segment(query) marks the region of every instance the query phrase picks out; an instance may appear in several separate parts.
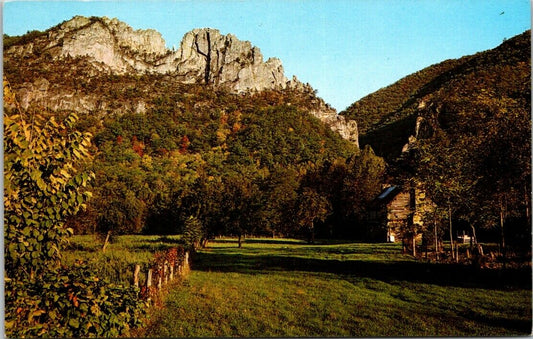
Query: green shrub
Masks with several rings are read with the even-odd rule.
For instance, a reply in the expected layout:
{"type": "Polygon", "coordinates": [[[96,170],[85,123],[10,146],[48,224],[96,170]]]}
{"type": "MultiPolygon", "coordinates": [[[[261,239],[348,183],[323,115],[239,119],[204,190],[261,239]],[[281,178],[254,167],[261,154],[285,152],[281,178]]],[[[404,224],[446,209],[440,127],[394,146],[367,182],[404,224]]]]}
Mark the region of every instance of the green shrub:
{"type": "Polygon", "coordinates": [[[202,239],[203,235],[203,230],[201,221],[197,218],[191,215],[185,222],[183,234],[182,238],[185,244],[185,248],[195,251],[197,250],[200,244],[200,240],[202,239]]]}
{"type": "Polygon", "coordinates": [[[77,132],[73,128],[78,118],[74,115],[67,117],[64,122],[56,122],[54,118],[46,119],[37,114],[30,114],[22,111],[6,80],[4,80],[4,165],[5,317],[6,335],[10,337],[24,337],[47,336],[58,337],[115,336],[127,333],[129,327],[138,325],[143,304],[137,300],[137,290],[112,284],[98,277],[98,271],[79,263],[69,268],[61,267],[61,253],[73,231],[65,227],[65,219],[83,209],[91,194],[86,189],[94,174],[78,171],[89,158],[90,134],[77,132]]]}
{"type": "Polygon", "coordinates": [[[106,278],[99,278],[99,272],[80,262],[70,267],[44,273],[41,279],[31,281],[11,280],[6,280],[5,299],[6,308],[5,319],[6,333],[13,337],[34,337],[46,335],[52,337],[94,337],[109,336],[114,337],[127,334],[129,329],[141,325],[141,317],[145,311],[145,303],[138,299],[138,289],[134,287],[127,287],[110,283],[106,278]]]}

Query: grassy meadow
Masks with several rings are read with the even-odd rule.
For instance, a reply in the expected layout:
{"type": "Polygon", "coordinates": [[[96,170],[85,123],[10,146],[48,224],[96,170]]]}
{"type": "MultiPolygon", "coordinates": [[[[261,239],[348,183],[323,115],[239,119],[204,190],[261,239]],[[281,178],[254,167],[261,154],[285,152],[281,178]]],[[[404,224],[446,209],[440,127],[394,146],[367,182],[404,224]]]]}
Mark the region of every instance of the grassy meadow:
{"type": "MultiPolygon", "coordinates": [[[[400,244],[333,243],[327,242],[310,245],[297,240],[283,239],[247,239],[242,248],[238,248],[235,239],[222,239],[212,242],[192,257],[192,270],[187,280],[170,290],[163,301],[163,307],[154,307],[141,336],[150,337],[198,337],[347,336],[495,336],[526,335],[531,333],[531,275],[530,270],[480,271],[468,266],[443,265],[421,262],[402,254],[400,244]]],[[[105,254],[110,262],[119,257],[122,262],[143,260],[149,257],[152,250],[164,249],[177,239],[169,237],[134,237],[122,237],[109,247],[105,254]]],[[[73,241],[71,256],[82,253],[84,249],[95,249],[82,255],[101,256],[101,249],[88,239],[77,237],[73,241]]]]}
{"type": "Polygon", "coordinates": [[[74,236],[70,241],[66,250],[62,254],[62,260],[65,265],[71,265],[77,260],[82,260],[88,262],[91,267],[98,271],[101,276],[107,277],[114,283],[127,285],[132,283],[134,266],[138,264],[142,266],[141,277],[148,267],[153,261],[155,252],[168,250],[166,249],[177,246],[180,236],[143,236],[133,235],[119,236],[110,243],[104,252],[102,251],[103,241],[94,235],[83,235],[81,236],[74,236]]]}

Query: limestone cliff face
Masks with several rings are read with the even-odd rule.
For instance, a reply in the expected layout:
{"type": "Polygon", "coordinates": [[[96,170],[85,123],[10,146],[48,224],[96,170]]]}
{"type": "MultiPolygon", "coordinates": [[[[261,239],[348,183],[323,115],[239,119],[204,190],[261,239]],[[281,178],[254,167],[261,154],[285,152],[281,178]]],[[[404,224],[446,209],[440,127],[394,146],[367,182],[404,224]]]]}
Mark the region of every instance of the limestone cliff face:
{"type": "Polygon", "coordinates": [[[355,120],[349,120],[342,116],[337,114],[335,110],[325,106],[321,106],[318,110],[312,110],[308,112],[316,117],[328,126],[334,131],[340,134],[342,138],[343,138],[352,142],[359,148],[357,124],[355,120]]]}
{"type": "MultiPolygon", "coordinates": [[[[254,46],[248,41],[241,41],[231,34],[224,35],[218,30],[210,28],[195,29],[185,34],[177,51],[167,49],[160,33],[152,29],[142,30],[135,30],[121,21],[104,17],[90,17],[77,16],[54,27],[28,43],[12,46],[4,51],[4,59],[14,58],[32,60],[38,59],[60,61],[69,58],[81,58],[92,67],[83,69],[83,76],[91,77],[97,74],[106,73],[121,75],[126,74],[160,74],[172,77],[176,82],[194,84],[205,84],[216,87],[223,87],[234,93],[241,93],[268,90],[295,90],[306,95],[314,92],[310,85],[301,83],[295,76],[290,80],[286,79],[281,61],[275,57],[264,61],[260,49],[254,46]]],[[[23,106],[28,107],[32,102],[57,110],[73,110],[81,112],[98,111],[110,104],[91,94],[83,95],[70,91],[66,93],[57,88],[49,88],[48,80],[43,78],[22,84],[19,88],[23,106]]],[[[315,104],[308,112],[321,120],[348,140],[358,143],[357,127],[355,121],[347,121],[334,110],[313,94],[309,98],[315,104]]],[[[128,106],[129,110],[142,111],[144,104],[141,108],[128,106]]]]}
{"type": "Polygon", "coordinates": [[[48,31],[47,43],[42,49],[56,59],[68,57],[89,57],[95,66],[119,74],[127,72],[165,72],[171,69],[170,63],[164,61],[162,65],[160,61],[170,54],[160,33],[154,30],[134,30],[126,24],[115,19],[77,16],[72,19],[48,31]]]}
{"type": "Polygon", "coordinates": [[[196,29],[185,34],[181,42],[176,72],[178,76],[183,77],[185,81],[218,85],[227,87],[238,93],[251,90],[285,88],[287,83],[282,64],[279,59],[271,58],[264,62],[260,50],[248,41],[240,41],[233,34],[222,35],[217,29],[196,29]]]}
{"type": "Polygon", "coordinates": [[[46,37],[41,37],[30,44],[12,47],[6,51],[6,56],[23,57],[37,53],[45,53],[56,60],[69,57],[88,57],[96,69],[122,75],[127,72],[172,74],[180,81],[186,83],[203,83],[226,87],[237,93],[253,90],[282,89],[288,86],[281,61],[275,58],[271,58],[264,62],[260,50],[248,41],[241,41],[231,34],[223,35],[216,29],[196,29],[184,35],[178,51],[166,49],[165,42],[160,33],[154,30],[135,30],[126,24],[116,19],[77,16],[49,30],[46,37]]]}

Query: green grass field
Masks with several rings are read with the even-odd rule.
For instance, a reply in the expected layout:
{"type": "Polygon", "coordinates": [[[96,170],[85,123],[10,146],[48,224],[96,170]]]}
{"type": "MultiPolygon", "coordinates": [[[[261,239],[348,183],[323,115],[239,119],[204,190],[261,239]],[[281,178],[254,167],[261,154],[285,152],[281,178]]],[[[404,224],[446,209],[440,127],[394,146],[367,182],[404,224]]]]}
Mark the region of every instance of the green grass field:
{"type": "Polygon", "coordinates": [[[105,252],[102,252],[103,241],[92,235],[84,235],[82,236],[74,236],[71,240],[67,248],[62,254],[62,261],[66,266],[71,265],[77,260],[87,261],[91,267],[98,271],[100,275],[108,277],[114,283],[127,285],[131,283],[133,279],[133,271],[136,264],[141,265],[142,273],[144,273],[153,260],[154,254],[159,251],[164,251],[169,248],[177,246],[180,236],[140,236],[134,235],[120,236],[114,241],[110,243],[105,252]]]}
{"type": "Polygon", "coordinates": [[[261,336],[482,336],[523,335],[531,333],[531,285],[528,271],[491,272],[477,272],[470,268],[421,263],[400,254],[399,244],[336,244],[312,245],[290,240],[249,239],[240,250],[233,241],[217,241],[194,256],[191,274],[186,284],[171,291],[165,301],[165,308],[155,311],[145,335],[169,337],[236,336],[254,337],[261,336]]]}
{"type": "MultiPolygon", "coordinates": [[[[295,240],[273,239],[247,239],[242,249],[238,249],[236,241],[228,239],[213,242],[192,257],[192,271],[185,282],[170,289],[163,302],[163,308],[153,307],[145,329],[139,334],[145,337],[207,337],[340,336],[496,336],[527,335],[531,333],[531,274],[529,269],[500,271],[476,270],[471,267],[422,263],[400,253],[400,244],[328,243],[311,245],[295,240]]],[[[108,249],[123,261],[137,261],[153,250],[172,245],[173,239],[157,237],[123,237],[108,249]]],[[[75,238],[74,243],[81,243],[82,238],[75,238]]],[[[72,255],[83,249],[81,245],[72,255]]]]}

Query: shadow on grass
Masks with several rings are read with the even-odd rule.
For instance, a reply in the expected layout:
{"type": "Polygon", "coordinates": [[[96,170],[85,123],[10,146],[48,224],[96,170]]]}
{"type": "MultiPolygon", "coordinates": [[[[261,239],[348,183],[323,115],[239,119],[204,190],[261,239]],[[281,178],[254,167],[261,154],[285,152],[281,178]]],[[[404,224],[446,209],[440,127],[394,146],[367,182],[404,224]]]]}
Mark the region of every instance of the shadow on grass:
{"type": "Polygon", "coordinates": [[[183,241],[166,236],[160,236],[160,237],[153,239],[143,239],[142,242],[157,243],[161,243],[172,244],[176,245],[179,244],[183,244],[183,241]]]}
{"type": "MultiPolygon", "coordinates": [[[[278,239],[274,238],[270,239],[266,238],[253,238],[249,239],[242,239],[243,244],[261,244],[270,245],[274,244],[285,245],[293,245],[297,244],[301,245],[305,245],[306,243],[302,241],[285,239],[278,239]]],[[[223,244],[238,244],[238,238],[224,238],[222,239],[214,239],[209,241],[210,243],[223,244]]]]}
{"type": "Polygon", "coordinates": [[[270,244],[291,245],[296,245],[294,244],[304,245],[305,243],[306,242],[296,240],[292,240],[286,239],[288,240],[280,239],[274,239],[276,238],[270,239],[262,239],[254,238],[252,239],[247,239],[246,238],[245,243],[256,244],[270,244]]]}
{"type": "Polygon", "coordinates": [[[75,251],[86,252],[90,253],[100,251],[102,246],[96,247],[92,244],[90,246],[83,244],[79,243],[69,242],[66,246],[65,250],[75,252],[75,251]]]}
{"type": "Polygon", "coordinates": [[[288,271],[321,272],[356,277],[377,279],[385,282],[402,281],[433,284],[443,286],[468,287],[498,289],[531,289],[531,268],[497,270],[493,269],[486,269],[480,270],[470,266],[451,264],[443,264],[403,261],[391,261],[387,262],[377,261],[319,259],[272,255],[249,255],[214,252],[199,252],[194,255],[193,261],[193,269],[203,271],[232,272],[254,274],[267,274],[273,272],[288,271]]]}
{"type": "MultiPolygon", "coordinates": [[[[356,242],[350,240],[336,239],[316,239],[314,243],[309,243],[305,240],[288,239],[278,238],[247,238],[243,239],[243,243],[254,244],[268,244],[291,245],[295,245],[295,244],[312,246],[319,245],[333,245],[352,244],[356,242]]],[[[216,239],[210,240],[210,243],[225,243],[238,244],[238,238],[224,238],[222,239],[216,239]]]]}
{"type": "Polygon", "coordinates": [[[154,252],[165,251],[171,248],[176,247],[176,244],[170,244],[166,243],[168,244],[154,244],[152,245],[148,244],[144,244],[138,245],[134,247],[135,249],[149,251],[154,252]]]}
{"type": "Polygon", "coordinates": [[[530,319],[528,320],[514,319],[499,317],[491,317],[483,315],[473,311],[469,311],[458,314],[461,316],[468,319],[472,320],[476,322],[481,322],[491,326],[499,327],[503,327],[525,333],[530,333],[532,326],[532,320],[530,319]]]}

